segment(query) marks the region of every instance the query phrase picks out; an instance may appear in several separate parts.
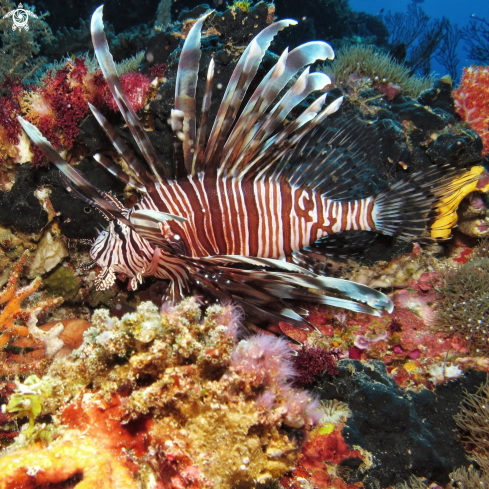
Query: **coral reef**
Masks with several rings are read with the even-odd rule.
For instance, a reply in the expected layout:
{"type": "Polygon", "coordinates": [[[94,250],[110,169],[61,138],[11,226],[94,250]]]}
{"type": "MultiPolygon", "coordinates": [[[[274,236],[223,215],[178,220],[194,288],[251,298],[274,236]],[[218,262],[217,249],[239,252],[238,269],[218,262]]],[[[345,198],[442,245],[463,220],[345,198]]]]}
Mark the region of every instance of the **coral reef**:
{"type": "Polygon", "coordinates": [[[79,337],[87,326],[87,321],[81,320],[55,321],[38,327],[38,316],[44,318],[64,301],[64,297],[54,296],[49,297],[45,292],[38,291],[42,284],[40,277],[36,277],[33,281],[22,286],[26,282],[20,276],[29,255],[27,250],[12,268],[6,285],[0,293],[0,360],[2,364],[0,379],[10,379],[17,375],[27,376],[33,374],[41,375],[45,373],[54,355],[59,354],[66,354],[79,345],[79,337]],[[75,324],[79,331],[78,336],[74,329],[75,324]]]}
{"type": "Polygon", "coordinates": [[[484,145],[483,156],[489,155],[489,99],[488,95],[489,91],[489,67],[485,66],[471,66],[464,69],[459,87],[453,91],[453,96],[457,112],[463,120],[467,122],[480,136],[484,145]]]}
{"type": "MultiPolygon", "coordinates": [[[[262,483],[278,478],[293,467],[300,447],[298,434],[308,430],[324,416],[318,402],[310,394],[290,387],[290,381],[295,375],[289,349],[284,341],[269,335],[259,335],[236,341],[239,313],[231,306],[210,306],[202,319],[200,306],[193,297],[176,306],[163,305],[161,315],[152,303],[142,303],[135,312],[118,319],[110,316],[106,310],[97,310],[92,319],[93,326],[85,332],[83,344],[68,357],[55,360],[46,376],[35,382],[42,415],[52,414],[54,426],[23,431],[3,460],[17,460],[10,472],[12,480],[19,480],[37,453],[42,461],[67,456],[67,467],[58,480],[69,479],[77,470],[92,477],[84,456],[96,447],[109,464],[119,463],[130,470],[136,481],[150,476],[164,487],[229,487],[241,484],[262,483]],[[45,430],[52,434],[47,448],[33,444],[45,430]],[[82,448],[84,438],[72,439],[79,431],[89,438],[86,448],[82,448]]],[[[20,392],[14,403],[25,401],[31,390],[19,385],[20,392]]],[[[48,482],[52,482],[53,473],[49,471],[48,482]]]]}
{"type": "Polygon", "coordinates": [[[0,484],[0,489],[12,489],[21,487],[25,489],[62,484],[67,484],[63,487],[75,487],[79,489],[134,489],[138,487],[131,474],[130,470],[126,467],[109,451],[100,447],[97,443],[75,430],[69,430],[60,438],[54,441],[48,447],[38,443],[25,449],[3,456],[0,460],[0,469],[1,473],[0,484]]]}

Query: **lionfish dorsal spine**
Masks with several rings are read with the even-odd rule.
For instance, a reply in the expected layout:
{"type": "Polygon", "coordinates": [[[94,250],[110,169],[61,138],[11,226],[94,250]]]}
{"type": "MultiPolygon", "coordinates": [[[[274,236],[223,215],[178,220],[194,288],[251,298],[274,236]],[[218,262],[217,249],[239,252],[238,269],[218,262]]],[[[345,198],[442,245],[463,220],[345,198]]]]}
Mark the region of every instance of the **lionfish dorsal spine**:
{"type": "Polygon", "coordinates": [[[121,86],[114,61],[109,49],[103,25],[103,5],[95,10],[91,20],[91,31],[95,54],[110,91],[140,150],[151,169],[153,174],[157,181],[162,182],[167,175],[164,167],[158,158],[156,152],[125,93],[121,86]]]}
{"type": "Polygon", "coordinates": [[[193,156],[191,175],[194,176],[199,172],[206,169],[203,166],[203,161],[205,146],[205,141],[210,108],[212,99],[212,91],[215,67],[215,63],[213,58],[210,59],[206,79],[205,91],[202,104],[200,123],[198,128],[195,152],[193,156]]]}
{"type": "MultiPolygon", "coordinates": [[[[271,105],[278,95],[292,78],[303,68],[319,60],[334,59],[334,53],[330,45],[321,41],[314,41],[300,46],[288,53],[288,48],[283,52],[276,64],[263,79],[245,107],[226,145],[233,148],[233,156],[230,161],[234,161],[242,147],[244,149],[253,138],[260,125],[252,127],[271,105]],[[246,140],[240,143],[236,138],[241,133],[246,134],[246,140]]],[[[227,159],[221,163],[226,165],[227,159]]]]}
{"type": "Polygon", "coordinates": [[[249,164],[255,158],[259,159],[262,155],[268,155],[267,149],[276,141],[276,138],[271,137],[274,132],[285,119],[292,109],[299,104],[312,93],[317,90],[321,90],[330,82],[329,77],[321,73],[309,73],[309,66],[299,77],[291,88],[286,93],[262,122],[260,127],[246,148],[244,148],[238,160],[237,164],[241,163],[247,166],[249,171],[256,163],[249,164]]]}
{"type": "Polygon", "coordinates": [[[210,11],[198,19],[187,34],[180,56],[176,79],[175,98],[174,106],[176,110],[182,111],[184,115],[183,120],[183,150],[185,169],[189,175],[192,171],[192,164],[194,157],[196,142],[196,92],[201,54],[200,44],[201,42],[201,33],[204,22],[213,11],[210,11]]]}
{"type": "Polygon", "coordinates": [[[294,20],[287,19],[271,24],[259,33],[247,47],[237,63],[227,87],[217,115],[213,125],[204,156],[204,164],[206,165],[212,161],[215,165],[220,159],[221,153],[226,139],[234,123],[238,111],[244,96],[258,70],[259,65],[263,58],[274,37],[279,31],[288,26],[296,24],[294,20]],[[247,69],[245,72],[245,65],[247,69]]]}
{"type": "Polygon", "coordinates": [[[224,156],[221,163],[221,167],[226,167],[229,161],[236,161],[241,149],[247,145],[254,136],[258,128],[257,121],[276,97],[274,90],[277,81],[284,72],[288,55],[288,47],[282,54],[275,65],[264,78],[251,97],[237,121],[224,147],[224,156]]]}
{"type": "Polygon", "coordinates": [[[129,186],[136,189],[141,192],[145,192],[146,188],[138,182],[131,176],[126,173],[116,164],[111,160],[102,154],[97,153],[93,155],[94,159],[108,171],[124,183],[129,186]]]}

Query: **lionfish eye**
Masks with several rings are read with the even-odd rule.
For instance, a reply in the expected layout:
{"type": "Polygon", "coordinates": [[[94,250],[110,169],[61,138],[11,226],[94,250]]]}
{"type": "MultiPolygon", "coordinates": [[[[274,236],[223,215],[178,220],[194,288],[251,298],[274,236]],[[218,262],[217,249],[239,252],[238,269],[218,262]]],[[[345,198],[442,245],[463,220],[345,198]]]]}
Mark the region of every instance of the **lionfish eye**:
{"type": "Polygon", "coordinates": [[[114,227],[115,232],[120,236],[122,235],[122,226],[118,224],[117,223],[114,227]]]}

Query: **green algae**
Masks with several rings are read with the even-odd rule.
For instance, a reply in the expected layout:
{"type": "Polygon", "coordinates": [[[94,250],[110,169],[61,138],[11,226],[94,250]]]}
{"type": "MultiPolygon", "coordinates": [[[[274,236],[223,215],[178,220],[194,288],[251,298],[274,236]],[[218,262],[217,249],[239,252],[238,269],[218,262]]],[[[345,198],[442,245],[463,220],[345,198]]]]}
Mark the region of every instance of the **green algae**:
{"type": "Polygon", "coordinates": [[[43,279],[44,288],[49,295],[56,296],[61,296],[68,300],[74,300],[77,295],[80,288],[80,284],[75,275],[74,269],[65,267],[61,264],[51,273],[47,277],[43,279]]]}

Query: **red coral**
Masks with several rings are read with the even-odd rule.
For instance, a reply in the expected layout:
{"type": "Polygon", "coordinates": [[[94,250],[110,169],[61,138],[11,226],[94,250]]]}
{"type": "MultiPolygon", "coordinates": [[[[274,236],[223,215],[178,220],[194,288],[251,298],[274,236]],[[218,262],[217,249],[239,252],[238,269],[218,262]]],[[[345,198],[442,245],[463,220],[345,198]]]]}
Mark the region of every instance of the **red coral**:
{"type": "Polygon", "coordinates": [[[280,482],[285,488],[296,489],[303,487],[302,482],[305,479],[311,481],[314,487],[321,489],[339,488],[338,489],[354,488],[354,485],[345,484],[341,479],[329,474],[327,463],[336,465],[349,458],[361,458],[360,452],[349,448],[340,432],[336,430],[330,434],[315,434],[304,445],[298,461],[290,476],[282,478],[280,482]]]}
{"type": "Polygon", "coordinates": [[[339,354],[333,350],[328,351],[318,347],[309,348],[303,347],[298,353],[297,357],[295,359],[295,370],[297,371],[298,375],[296,382],[303,385],[312,384],[321,373],[326,372],[330,375],[338,375],[338,369],[336,363],[339,354]]]}
{"type": "Polygon", "coordinates": [[[161,63],[163,64],[156,64],[153,66],[149,68],[151,75],[159,78],[163,77],[165,72],[167,68],[167,64],[165,63],[161,63]]]}
{"type": "MultiPolygon", "coordinates": [[[[151,83],[151,79],[145,74],[138,72],[132,72],[130,73],[126,73],[120,76],[120,83],[130,102],[133,108],[136,112],[142,109],[146,103],[151,83]]],[[[114,99],[110,93],[108,93],[106,101],[109,108],[117,113],[118,109],[114,99]]]]}
{"type": "Polygon", "coordinates": [[[452,92],[455,103],[456,110],[463,120],[469,123],[482,139],[484,146],[482,155],[486,157],[489,153],[489,67],[477,66],[471,66],[464,69],[461,81],[459,87],[452,92]]]}

